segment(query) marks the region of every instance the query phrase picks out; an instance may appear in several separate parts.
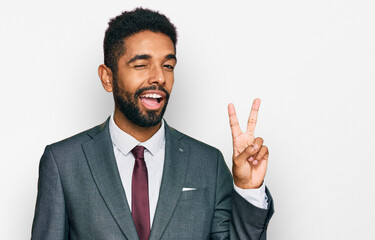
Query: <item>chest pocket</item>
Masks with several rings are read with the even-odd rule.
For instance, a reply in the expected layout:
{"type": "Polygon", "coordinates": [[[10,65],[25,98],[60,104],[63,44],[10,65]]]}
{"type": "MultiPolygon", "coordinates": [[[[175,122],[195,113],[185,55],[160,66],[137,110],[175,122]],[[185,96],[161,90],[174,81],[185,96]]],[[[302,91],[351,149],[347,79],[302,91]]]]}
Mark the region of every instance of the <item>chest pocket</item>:
{"type": "Polygon", "coordinates": [[[198,189],[183,191],[181,193],[180,200],[179,200],[180,202],[192,200],[199,201],[204,201],[207,199],[206,192],[206,188],[196,188],[198,189]]]}

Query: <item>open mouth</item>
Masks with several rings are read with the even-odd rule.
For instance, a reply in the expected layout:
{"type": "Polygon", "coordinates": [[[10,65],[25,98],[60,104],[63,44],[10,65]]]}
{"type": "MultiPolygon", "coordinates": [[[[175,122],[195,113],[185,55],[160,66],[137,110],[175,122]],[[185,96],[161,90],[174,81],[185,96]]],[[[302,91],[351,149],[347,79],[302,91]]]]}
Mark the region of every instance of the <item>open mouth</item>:
{"type": "Polygon", "coordinates": [[[150,92],[146,92],[144,93],[140,96],[139,97],[142,104],[147,110],[156,110],[160,109],[165,98],[165,93],[158,91],[154,91],[150,92]]]}

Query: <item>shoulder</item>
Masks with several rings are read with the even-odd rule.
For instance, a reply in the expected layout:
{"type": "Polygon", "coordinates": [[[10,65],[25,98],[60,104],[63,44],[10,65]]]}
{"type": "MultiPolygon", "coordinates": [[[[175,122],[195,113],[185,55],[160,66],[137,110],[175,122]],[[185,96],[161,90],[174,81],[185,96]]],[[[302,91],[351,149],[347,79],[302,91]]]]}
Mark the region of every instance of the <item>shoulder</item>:
{"type": "Polygon", "coordinates": [[[166,133],[167,147],[169,142],[174,142],[172,141],[178,142],[178,145],[189,150],[190,159],[194,159],[198,160],[203,161],[207,164],[209,162],[216,165],[218,160],[223,160],[222,152],[216,148],[210,145],[185,134],[167,125],[166,126],[166,133]]]}
{"type": "Polygon", "coordinates": [[[218,149],[210,145],[185,134],[168,125],[166,126],[166,130],[167,140],[169,134],[179,141],[184,144],[187,144],[193,150],[200,150],[209,152],[217,154],[217,152],[221,152],[218,149]]]}
{"type": "Polygon", "coordinates": [[[66,153],[81,149],[81,145],[91,140],[98,134],[103,131],[108,130],[108,120],[103,123],[89,129],[76,134],[60,141],[51,144],[46,147],[49,148],[54,152],[62,152],[66,154],[66,153]]]}

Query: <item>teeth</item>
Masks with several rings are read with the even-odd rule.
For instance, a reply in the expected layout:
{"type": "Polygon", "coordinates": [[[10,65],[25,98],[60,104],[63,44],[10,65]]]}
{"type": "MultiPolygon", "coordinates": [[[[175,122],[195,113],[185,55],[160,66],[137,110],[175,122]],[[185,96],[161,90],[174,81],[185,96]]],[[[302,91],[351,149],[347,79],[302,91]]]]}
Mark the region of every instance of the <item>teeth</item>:
{"type": "Polygon", "coordinates": [[[162,96],[158,94],[146,94],[141,97],[152,98],[162,98],[162,96]]]}

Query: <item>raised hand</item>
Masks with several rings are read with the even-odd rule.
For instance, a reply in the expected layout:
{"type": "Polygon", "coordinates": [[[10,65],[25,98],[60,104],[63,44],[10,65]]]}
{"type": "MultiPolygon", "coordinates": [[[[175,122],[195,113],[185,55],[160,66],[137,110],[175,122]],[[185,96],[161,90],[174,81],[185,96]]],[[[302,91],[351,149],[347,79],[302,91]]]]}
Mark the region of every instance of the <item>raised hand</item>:
{"type": "Polygon", "coordinates": [[[254,134],[258,112],[260,105],[260,99],[256,98],[253,103],[249,117],[246,132],[242,132],[240,128],[233,103],[228,105],[228,111],[233,143],[233,165],[232,170],[234,182],[236,186],[245,189],[259,188],[263,182],[266,172],[269,153],[267,147],[263,145],[263,139],[259,137],[255,139],[254,134]]]}

